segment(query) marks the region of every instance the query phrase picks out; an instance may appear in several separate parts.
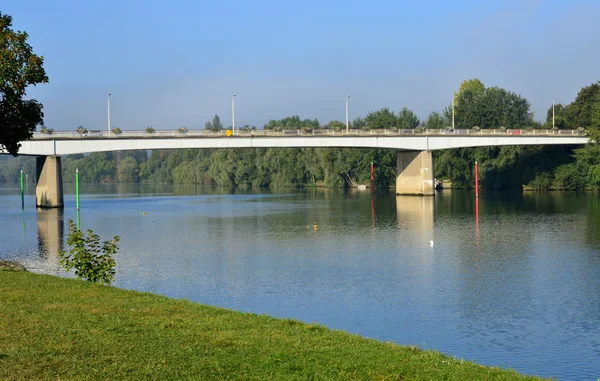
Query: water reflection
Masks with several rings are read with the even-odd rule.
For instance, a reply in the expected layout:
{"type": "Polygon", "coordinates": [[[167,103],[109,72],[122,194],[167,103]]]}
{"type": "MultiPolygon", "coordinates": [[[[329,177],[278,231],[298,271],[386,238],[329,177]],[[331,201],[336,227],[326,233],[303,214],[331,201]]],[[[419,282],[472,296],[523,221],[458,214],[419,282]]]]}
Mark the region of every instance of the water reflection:
{"type": "Polygon", "coordinates": [[[434,207],[434,197],[408,196],[396,196],[397,225],[399,229],[405,230],[409,230],[415,239],[419,239],[425,242],[428,242],[433,239],[434,207]]]}
{"type": "Polygon", "coordinates": [[[50,209],[37,208],[37,223],[39,256],[49,262],[54,263],[58,263],[58,252],[63,249],[64,231],[64,210],[61,208],[48,208],[50,209]]]}

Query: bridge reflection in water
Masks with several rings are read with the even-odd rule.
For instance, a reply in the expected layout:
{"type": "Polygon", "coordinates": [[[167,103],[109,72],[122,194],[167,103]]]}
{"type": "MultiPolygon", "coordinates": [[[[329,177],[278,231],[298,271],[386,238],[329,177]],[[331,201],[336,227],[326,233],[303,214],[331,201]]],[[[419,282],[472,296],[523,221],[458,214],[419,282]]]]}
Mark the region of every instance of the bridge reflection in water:
{"type": "Polygon", "coordinates": [[[61,208],[37,208],[37,219],[38,245],[39,255],[47,262],[57,264],[58,262],[58,252],[63,249],[64,231],[64,210],[61,208]]]}
{"type": "Polygon", "coordinates": [[[434,204],[435,200],[433,197],[413,196],[396,196],[397,224],[399,229],[410,232],[411,240],[415,242],[422,242],[423,244],[430,245],[430,241],[434,241],[434,232],[433,228],[434,214],[434,204]]]}

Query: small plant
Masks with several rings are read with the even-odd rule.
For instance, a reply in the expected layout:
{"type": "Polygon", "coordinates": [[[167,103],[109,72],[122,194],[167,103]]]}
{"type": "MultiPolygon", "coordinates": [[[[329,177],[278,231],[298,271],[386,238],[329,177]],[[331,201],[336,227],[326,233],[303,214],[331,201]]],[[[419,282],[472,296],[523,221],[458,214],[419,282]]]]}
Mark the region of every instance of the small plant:
{"type": "Polygon", "coordinates": [[[122,133],[122,130],[116,126],[111,129],[111,131],[112,133],[118,135],[122,133]]]}
{"type": "Polygon", "coordinates": [[[42,126],[40,130],[41,133],[51,135],[53,133],[53,129],[51,129],[45,126],[42,126]]]}
{"type": "Polygon", "coordinates": [[[419,126],[415,128],[415,132],[420,133],[424,132],[425,130],[426,129],[422,126],[419,126]]]}
{"type": "Polygon", "coordinates": [[[186,134],[188,131],[189,130],[185,127],[180,127],[178,130],[178,132],[182,134],[186,134]]]}
{"type": "Polygon", "coordinates": [[[82,126],[79,126],[77,129],[77,133],[81,134],[79,135],[84,135],[88,133],[88,130],[82,126]]]}
{"type": "Polygon", "coordinates": [[[471,129],[474,131],[479,131],[482,129],[478,126],[475,126],[471,129]]]}
{"type": "Polygon", "coordinates": [[[498,129],[502,132],[506,132],[507,128],[503,126],[498,129]]]}
{"type": "Polygon", "coordinates": [[[152,126],[148,126],[147,128],[146,126],[145,132],[149,134],[151,134],[155,132],[155,130],[152,126]]]}
{"type": "Polygon", "coordinates": [[[114,268],[116,264],[113,255],[117,254],[118,248],[117,243],[121,238],[115,235],[111,241],[104,241],[101,245],[99,236],[90,229],[87,230],[87,236],[69,218],[68,223],[68,236],[67,243],[70,248],[68,251],[60,250],[59,253],[60,264],[67,271],[73,268],[75,269],[75,274],[78,278],[97,283],[109,284],[113,281],[115,272],[114,268]]]}

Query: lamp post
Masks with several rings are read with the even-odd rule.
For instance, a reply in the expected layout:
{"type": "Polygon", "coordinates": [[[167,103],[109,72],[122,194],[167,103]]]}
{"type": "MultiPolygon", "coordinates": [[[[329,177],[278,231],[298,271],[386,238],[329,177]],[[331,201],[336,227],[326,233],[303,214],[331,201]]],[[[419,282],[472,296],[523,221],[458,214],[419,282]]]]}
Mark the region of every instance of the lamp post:
{"type": "Polygon", "coordinates": [[[349,132],[349,124],[348,107],[348,103],[350,96],[349,94],[346,99],[346,129],[347,135],[349,132]]]}
{"type": "Polygon", "coordinates": [[[236,96],[236,94],[233,94],[232,97],[232,127],[234,133],[235,131],[235,105],[234,100],[236,96]]]}
{"type": "Polygon", "coordinates": [[[555,127],[555,103],[557,100],[557,98],[556,97],[553,101],[552,108],[552,122],[553,130],[555,127]]]}
{"type": "Polygon", "coordinates": [[[454,103],[455,105],[454,99],[453,97],[452,106],[452,129],[454,132],[455,126],[454,109],[454,103]]]}
{"type": "Polygon", "coordinates": [[[110,117],[110,99],[111,93],[108,93],[108,117],[107,122],[108,122],[107,127],[107,131],[110,135],[110,128],[111,124],[110,117]]]}

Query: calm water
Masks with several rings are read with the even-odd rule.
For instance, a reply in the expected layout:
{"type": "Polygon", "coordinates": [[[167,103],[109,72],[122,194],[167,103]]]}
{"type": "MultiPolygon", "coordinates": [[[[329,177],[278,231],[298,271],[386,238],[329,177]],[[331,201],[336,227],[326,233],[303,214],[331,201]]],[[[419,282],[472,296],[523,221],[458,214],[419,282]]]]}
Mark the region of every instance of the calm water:
{"type": "MultiPolygon", "coordinates": [[[[600,204],[598,194],[555,193],[551,194],[483,194],[477,207],[471,192],[444,191],[433,198],[414,198],[364,192],[313,191],[301,192],[291,190],[264,194],[238,192],[232,193],[199,187],[145,186],[113,186],[83,188],[81,228],[92,228],[105,239],[119,234],[122,238],[115,286],[153,292],[228,308],[319,323],[377,339],[415,345],[488,365],[507,367],[529,374],[555,377],[565,380],[596,380],[600,375],[600,204]]],[[[56,252],[64,240],[66,220],[76,218],[73,194],[66,194],[64,211],[34,209],[34,196],[28,193],[22,213],[18,188],[1,188],[0,193],[0,258],[19,260],[34,271],[64,275],[57,265],[56,252]]]]}

